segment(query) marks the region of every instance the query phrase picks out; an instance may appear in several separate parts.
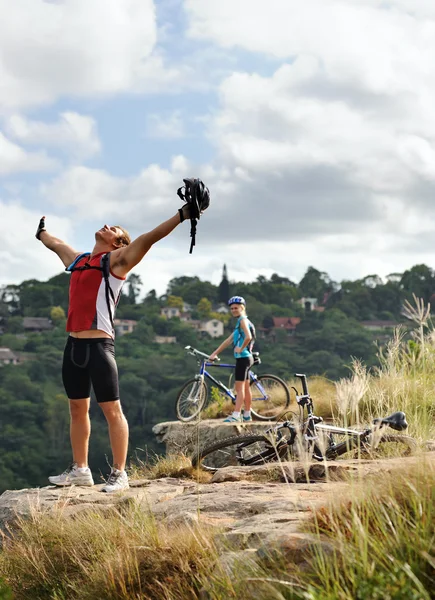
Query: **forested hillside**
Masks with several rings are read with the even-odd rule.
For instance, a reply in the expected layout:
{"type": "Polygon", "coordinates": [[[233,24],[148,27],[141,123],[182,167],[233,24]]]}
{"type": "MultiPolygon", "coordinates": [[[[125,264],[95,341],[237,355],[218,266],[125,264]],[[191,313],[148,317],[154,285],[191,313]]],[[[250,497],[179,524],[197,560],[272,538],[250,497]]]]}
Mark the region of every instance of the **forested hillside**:
{"type": "MultiPolygon", "coordinates": [[[[234,292],[246,297],[249,315],[257,327],[257,348],[261,351],[263,362],[259,370],[287,377],[296,371],[324,375],[332,379],[346,376],[351,357],[358,357],[371,367],[376,364],[376,338],[384,343],[391,330],[369,329],[366,322],[396,323],[405,321],[401,314],[402,303],[414,293],[428,302],[435,290],[435,273],[423,264],[401,274],[393,274],[385,282],[375,275],[360,280],[337,283],[311,266],[298,284],[276,274],[269,279],[261,276],[251,283],[231,282],[224,276],[219,286],[191,277],[174,278],[169,282],[166,294],[158,298],[153,289],[143,297],[139,276],[130,275],[116,317],[137,321],[133,333],[118,337],[116,346],[120,377],[122,403],[130,424],[131,435],[130,456],[145,459],[148,453],[161,451],[153,439],[152,426],[157,422],[174,418],[174,404],[177,392],[183,382],[195,372],[195,359],[186,355],[183,348],[190,344],[210,353],[220,341],[194,329],[191,323],[175,318],[168,319],[161,316],[161,307],[191,305],[191,319],[215,318],[224,321],[226,336],[232,325],[227,314],[215,312],[234,292]],[[292,331],[274,325],[278,317],[299,317],[300,321],[292,331]],[[156,336],[174,336],[177,343],[155,343],[156,336]],[[302,299],[311,299],[311,305],[302,299]]],[[[45,282],[30,280],[18,285],[5,286],[0,291],[0,348],[8,349],[19,358],[18,364],[4,364],[0,368],[0,490],[46,484],[46,476],[63,470],[70,459],[68,432],[68,406],[61,380],[62,353],[65,342],[65,314],[67,310],[69,275],[60,274],[45,282]],[[44,317],[51,320],[52,328],[42,332],[30,332],[24,329],[25,317],[44,317]]],[[[97,404],[93,403],[91,409],[93,427],[90,452],[91,465],[98,479],[98,471],[107,472],[106,457],[110,461],[107,432],[97,404]]]]}

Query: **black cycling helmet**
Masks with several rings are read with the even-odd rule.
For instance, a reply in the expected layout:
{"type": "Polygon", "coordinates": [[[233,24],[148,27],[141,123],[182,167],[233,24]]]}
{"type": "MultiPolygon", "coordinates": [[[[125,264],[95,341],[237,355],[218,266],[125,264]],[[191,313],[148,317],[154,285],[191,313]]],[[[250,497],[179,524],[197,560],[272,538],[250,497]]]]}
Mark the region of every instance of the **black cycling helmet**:
{"type": "Polygon", "coordinates": [[[207,209],[210,203],[210,195],[209,190],[202,181],[201,179],[193,178],[183,179],[185,185],[183,193],[183,187],[180,187],[177,191],[178,196],[184,201],[188,203],[190,207],[190,218],[193,219],[199,220],[202,212],[207,209]]]}
{"type": "Polygon", "coordinates": [[[242,304],[245,306],[246,306],[246,302],[244,298],[240,296],[232,296],[228,301],[228,306],[230,306],[233,304],[242,304]]]}

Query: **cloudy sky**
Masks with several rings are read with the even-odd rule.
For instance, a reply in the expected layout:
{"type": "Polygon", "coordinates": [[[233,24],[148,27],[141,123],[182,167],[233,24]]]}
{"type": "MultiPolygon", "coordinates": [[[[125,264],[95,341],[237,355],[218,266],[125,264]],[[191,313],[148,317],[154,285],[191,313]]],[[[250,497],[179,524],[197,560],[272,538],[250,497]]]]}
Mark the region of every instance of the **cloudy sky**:
{"type": "Polygon", "coordinates": [[[248,280],[275,272],[298,281],[310,265],[327,272],[336,281],[375,273],[384,276],[422,262],[435,266],[435,1],[423,0],[77,0],[0,0],[0,208],[3,242],[0,248],[0,285],[32,278],[45,279],[63,270],[58,258],[33,238],[40,215],[46,214],[47,229],[80,251],[92,249],[94,232],[105,223],[124,225],[134,238],[174,214],[180,205],[175,192],[185,176],[200,176],[211,189],[212,205],[200,222],[194,255],[189,255],[189,227],[186,223],[153,248],[135,272],[142,276],[145,292],[153,288],[163,294],[170,277],[190,274],[219,283],[223,263],[227,264],[230,278],[248,280]]]}

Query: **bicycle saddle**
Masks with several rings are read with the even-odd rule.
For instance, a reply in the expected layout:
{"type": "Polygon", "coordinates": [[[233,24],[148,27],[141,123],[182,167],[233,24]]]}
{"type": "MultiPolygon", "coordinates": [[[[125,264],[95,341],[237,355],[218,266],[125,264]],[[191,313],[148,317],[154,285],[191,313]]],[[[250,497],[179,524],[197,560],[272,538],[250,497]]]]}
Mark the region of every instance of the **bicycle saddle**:
{"type": "Polygon", "coordinates": [[[408,428],[408,424],[406,418],[405,413],[401,411],[398,411],[387,417],[382,419],[379,418],[372,420],[375,425],[379,424],[380,426],[384,425],[388,425],[393,429],[397,431],[402,431],[408,428]]]}

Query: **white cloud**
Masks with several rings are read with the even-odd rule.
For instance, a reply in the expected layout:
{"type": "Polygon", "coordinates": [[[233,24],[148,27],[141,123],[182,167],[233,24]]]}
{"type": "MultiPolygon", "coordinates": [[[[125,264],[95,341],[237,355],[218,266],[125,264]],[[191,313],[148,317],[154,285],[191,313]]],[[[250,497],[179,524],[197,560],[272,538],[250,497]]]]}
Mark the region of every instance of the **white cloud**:
{"type": "Polygon", "coordinates": [[[363,3],[358,0],[308,0],[302,4],[294,0],[273,0],[267,3],[256,0],[223,1],[215,3],[186,0],[191,37],[210,40],[226,48],[239,47],[252,52],[268,54],[283,62],[271,77],[239,72],[227,78],[220,86],[220,106],[210,128],[210,137],[216,145],[223,165],[240,180],[245,179],[246,185],[238,184],[239,197],[252,197],[267,193],[269,206],[280,213],[280,221],[302,225],[312,233],[319,229],[335,227],[339,236],[344,220],[355,228],[366,219],[382,219],[383,206],[419,202],[415,188],[423,183],[435,192],[435,122],[432,108],[435,104],[435,75],[432,58],[435,53],[435,10],[426,1],[420,0],[388,4],[375,0],[363,3]],[[310,211],[310,219],[304,219],[303,208],[310,211]]]}
{"type": "MultiPolygon", "coordinates": [[[[170,216],[168,212],[173,207],[175,213],[180,201],[176,195],[176,190],[182,183],[182,177],[186,176],[185,172],[181,175],[176,167],[173,173],[154,164],[142,170],[138,175],[127,178],[115,177],[103,170],[93,169],[81,166],[72,167],[64,171],[50,183],[41,186],[41,196],[56,207],[67,207],[76,218],[85,220],[90,219],[117,220],[121,218],[126,227],[137,227],[139,222],[148,223],[149,217],[170,216]]],[[[173,161],[175,165],[183,165],[185,159],[178,157],[173,161]]]]}
{"type": "Polygon", "coordinates": [[[185,130],[183,118],[180,110],[176,110],[168,114],[151,114],[147,116],[146,131],[147,135],[152,138],[173,139],[181,138],[185,136],[185,130]]]}
{"type": "Polygon", "coordinates": [[[60,113],[58,122],[47,123],[32,120],[20,115],[13,115],[6,120],[5,127],[10,136],[16,140],[26,145],[48,146],[63,149],[77,159],[83,159],[93,156],[99,152],[101,148],[96,122],[93,118],[70,111],[60,113]]]}
{"type": "Polygon", "coordinates": [[[58,162],[47,156],[45,152],[26,152],[23,148],[7,139],[0,131],[0,175],[7,175],[18,172],[32,172],[52,170],[58,166],[58,162]]]}
{"type": "Polygon", "coordinates": [[[138,89],[143,92],[157,90],[160,84],[165,85],[179,75],[174,69],[166,70],[161,57],[153,53],[156,43],[156,27],[155,8],[152,0],[92,0],[65,0],[55,3],[42,0],[0,0],[0,100],[0,111],[50,103],[62,95],[90,96],[97,94],[108,94],[138,89]]]}
{"type": "MultiPolygon", "coordinates": [[[[3,222],[8,225],[3,228],[2,238],[2,246],[0,250],[0,285],[19,283],[26,279],[38,279],[43,280],[62,271],[64,267],[58,257],[34,237],[40,219],[42,215],[33,209],[28,209],[18,202],[10,203],[0,199],[0,212],[3,222]]],[[[72,237],[72,225],[69,219],[52,216],[50,224],[58,237],[67,240],[72,237]]]]}

